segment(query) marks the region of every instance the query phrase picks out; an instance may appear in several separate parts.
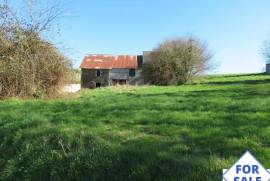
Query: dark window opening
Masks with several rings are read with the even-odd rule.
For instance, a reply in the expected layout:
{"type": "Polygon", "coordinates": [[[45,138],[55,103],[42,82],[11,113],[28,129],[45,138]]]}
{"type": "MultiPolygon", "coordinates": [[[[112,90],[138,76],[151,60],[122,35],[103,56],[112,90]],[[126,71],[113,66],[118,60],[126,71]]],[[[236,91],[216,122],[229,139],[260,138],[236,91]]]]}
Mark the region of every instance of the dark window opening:
{"type": "Polygon", "coordinates": [[[101,71],[100,70],[96,70],[96,75],[97,77],[101,76],[101,71]]]}
{"type": "Polygon", "coordinates": [[[136,69],[129,69],[129,75],[130,77],[134,77],[136,75],[135,70],[136,69]]]}
{"type": "Polygon", "coordinates": [[[96,88],[100,88],[101,87],[101,83],[96,83],[96,88]]]}

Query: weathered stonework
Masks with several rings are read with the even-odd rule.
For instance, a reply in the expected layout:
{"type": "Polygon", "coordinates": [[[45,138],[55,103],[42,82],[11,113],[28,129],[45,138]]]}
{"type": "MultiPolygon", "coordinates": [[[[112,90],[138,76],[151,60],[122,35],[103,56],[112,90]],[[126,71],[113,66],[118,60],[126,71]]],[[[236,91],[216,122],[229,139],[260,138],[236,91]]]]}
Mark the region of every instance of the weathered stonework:
{"type": "Polygon", "coordinates": [[[101,69],[100,72],[101,72],[100,76],[97,76],[97,70],[93,69],[82,69],[81,82],[81,87],[84,88],[96,88],[98,82],[101,85],[99,86],[104,87],[109,85],[109,70],[105,69],[101,69]]]}

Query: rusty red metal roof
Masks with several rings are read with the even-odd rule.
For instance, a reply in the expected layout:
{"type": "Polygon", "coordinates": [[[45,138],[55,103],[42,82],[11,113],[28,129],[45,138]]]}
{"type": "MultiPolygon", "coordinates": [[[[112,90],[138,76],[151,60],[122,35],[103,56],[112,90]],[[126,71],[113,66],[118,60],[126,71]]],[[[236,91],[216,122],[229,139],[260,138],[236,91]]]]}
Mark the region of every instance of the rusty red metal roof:
{"type": "Polygon", "coordinates": [[[130,69],[137,69],[138,65],[137,58],[137,56],[123,55],[116,55],[118,56],[110,55],[88,55],[84,57],[83,61],[80,66],[80,68],[89,69],[111,69],[116,68],[123,69],[121,68],[130,69]]]}

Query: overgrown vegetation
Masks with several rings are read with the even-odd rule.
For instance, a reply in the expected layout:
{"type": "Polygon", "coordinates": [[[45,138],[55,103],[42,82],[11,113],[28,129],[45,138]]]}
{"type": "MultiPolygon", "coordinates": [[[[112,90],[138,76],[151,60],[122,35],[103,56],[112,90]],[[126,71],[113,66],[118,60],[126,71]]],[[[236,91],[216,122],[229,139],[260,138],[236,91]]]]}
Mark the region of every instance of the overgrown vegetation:
{"type": "Polygon", "coordinates": [[[0,102],[0,180],[119,180],[157,180],[214,181],[221,180],[222,169],[230,167],[246,150],[250,150],[266,168],[270,168],[270,129],[270,77],[266,75],[229,75],[225,76],[210,76],[188,85],[178,86],[165,86],[105,88],[82,92],[80,97],[68,100],[22,100],[12,99],[0,102]]]}
{"type": "Polygon", "coordinates": [[[81,70],[79,69],[74,69],[72,70],[72,74],[71,78],[72,78],[70,82],[74,84],[80,84],[81,82],[81,70]]]}
{"type": "Polygon", "coordinates": [[[178,85],[183,84],[194,79],[196,75],[200,75],[210,68],[211,55],[204,44],[199,40],[195,38],[189,37],[187,38],[181,38],[169,40],[163,42],[155,49],[150,54],[148,58],[150,60],[145,63],[143,70],[143,73],[146,83],[157,85],[178,85]]]}
{"type": "MultiPolygon", "coordinates": [[[[22,15],[6,3],[0,4],[0,98],[13,97],[13,96],[20,97],[39,97],[45,95],[53,95],[59,87],[67,82],[70,77],[70,69],[71,65],[68,59],[61,54],[54,46],[44,39],[42,37],[42,33],[48,30],[52,23],[60,14],[57,6],[52,6],[47,9],[40,10],[37,12],[34,11],[33,1],[26,1],[28,9],[31,9],[30,13],[22,17],[22,15]]],[[[26,12],[26,9],[21,10],[26,12]]]]}

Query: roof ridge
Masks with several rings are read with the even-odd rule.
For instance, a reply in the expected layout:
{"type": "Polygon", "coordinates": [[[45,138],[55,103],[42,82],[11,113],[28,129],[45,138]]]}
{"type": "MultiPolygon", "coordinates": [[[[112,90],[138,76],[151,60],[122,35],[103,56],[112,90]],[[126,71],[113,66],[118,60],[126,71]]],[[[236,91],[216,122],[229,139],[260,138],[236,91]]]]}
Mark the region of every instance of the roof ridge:
{"type": "Polygon", "coordinates": [[[124,54],[87,54],[84,56],[114,56],[112,57],[117,56],[140,56],[138,55],[124,54]]]}

